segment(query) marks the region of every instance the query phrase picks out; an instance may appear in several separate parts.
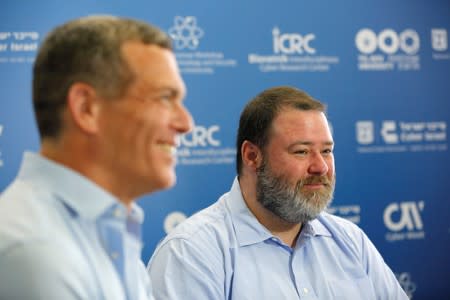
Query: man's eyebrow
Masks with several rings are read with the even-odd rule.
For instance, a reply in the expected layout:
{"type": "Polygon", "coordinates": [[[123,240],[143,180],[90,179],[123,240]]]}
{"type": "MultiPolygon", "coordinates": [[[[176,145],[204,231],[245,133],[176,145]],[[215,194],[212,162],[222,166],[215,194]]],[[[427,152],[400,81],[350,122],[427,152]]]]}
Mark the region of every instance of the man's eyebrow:
{"type": "Polygon", "coordinates": [[[168,86],[163,86],[158,89],[161,92],[169,92],[173,97],[177,97],[184,94],[185,96],[186,92],[181,89],[168,86]]]}
{"type": "MultiPolygon", "coordinates": [[[[289,145],[288,149],[290,149],[297,146],[309,146],[314,145],[314,143],[310,141],[296,141],[289,145]]],[[[321,146],[330,146],[330,147],[334,146],[334,142],[332,141],[326,141],[318,144],[321,146]]]]}
{"type": "MultiPolygon", "coordinates": [[[[314,143],[310,141],[297,141],[293,143],[289,146],[302,145],[313,145],[314,143]]],[[[326,141],[318,144],[324,145],[331,146],[335,145],[334,144],[334,142],[332,141],[326,141]]]]}

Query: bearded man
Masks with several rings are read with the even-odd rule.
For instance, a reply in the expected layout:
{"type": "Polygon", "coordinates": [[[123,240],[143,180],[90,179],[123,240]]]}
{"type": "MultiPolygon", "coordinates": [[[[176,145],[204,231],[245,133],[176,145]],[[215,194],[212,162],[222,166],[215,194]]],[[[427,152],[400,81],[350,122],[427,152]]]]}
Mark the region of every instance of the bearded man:
{"type": "Polygon", "coordinates": [[[241,114],[237,139],[237,174],[230,191],[222,196],[216,203],[189,218],[172,231],[158,246],[148,265],[156,299],[240,299],[408,299],[390,269],[374,246],[360,228],[346,220],[329,214],[324,211],[332,199],[335,185],[335,169],[333,151],[334,143],[325,113],[325,105],[299,89],[283,86],[265,90],[248,103],[241,114]]]}

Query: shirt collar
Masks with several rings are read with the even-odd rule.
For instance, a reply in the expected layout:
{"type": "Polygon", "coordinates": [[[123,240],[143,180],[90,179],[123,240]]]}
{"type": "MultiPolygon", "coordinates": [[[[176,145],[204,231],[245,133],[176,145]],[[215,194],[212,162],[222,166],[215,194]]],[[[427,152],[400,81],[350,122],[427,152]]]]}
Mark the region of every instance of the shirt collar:
{"type": "MultiPolygon", "coordinates": [[[[24,158],[19,173],[18,177],[25,180],[32,179],[37,189],[41,189],[49,191],[57,198],[65,204],[72,212],[89,219],[96,219],[113,206],[115,206],[124,211],[126,217],[126,207],[119,202],[117,198],[87,178],[71,169],[48,159],[38,154],[29,152],[24,152],[24,158]]],[[[133,204],[131,212],[132,217],[142,224],[143,216],[143,212],[137,205],[133,204]]]]}
{"type": "Polygon", "coordinates": [[[245,201],[243,198],[238,179],[239,178],[235,177],[228,197],[225,201],[230,212],[234,228],[239,246],[244,246],[261,242],[274,236],[256,219],[256,218],[247,206],[245,201]]]}
{"type": "Polygon", "coordinates": [[[320,236],[331,237],[332,235],[330,231],[326,228],[320,220],[320,217],[306,223],[303,227],[302,232],[305,236],[320,236]]]}
{"type": "MultiPolygon", "coordinates": [[[[259,222],[247,206],[245,200],[243,199],[238,178],[236,177],[233,182],[232,187],[225,201],[230,212],[234,228],[239,246],[245,246],[261,242],[274,237],[272,233],[259,222]]],[[[330,232],[317,218],[303,225],[302,235],[309,236],[331,236],[330,232]]]]}

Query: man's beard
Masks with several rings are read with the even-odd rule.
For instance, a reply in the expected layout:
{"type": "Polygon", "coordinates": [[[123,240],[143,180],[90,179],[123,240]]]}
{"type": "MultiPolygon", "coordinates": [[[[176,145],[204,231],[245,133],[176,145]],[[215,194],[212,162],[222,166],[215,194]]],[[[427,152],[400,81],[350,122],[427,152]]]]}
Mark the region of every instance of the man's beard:
{"type": "Polygon", "coordinates": [[[262,166],[257,171],[257,179],[256,186],[257,200],[267,209],[283,220],[290,223],[304,223],[313,220],[327,207],[332,200],[335,186],[335,175],[331,180],[324,176],[319,176],[313,175],[297,182],[294,187],[283,175],[276,176],[265,159],[262,166]],[[321,183],[325,186],[319,190],[302,192],[303,185],[312,183],[321,183]]]}

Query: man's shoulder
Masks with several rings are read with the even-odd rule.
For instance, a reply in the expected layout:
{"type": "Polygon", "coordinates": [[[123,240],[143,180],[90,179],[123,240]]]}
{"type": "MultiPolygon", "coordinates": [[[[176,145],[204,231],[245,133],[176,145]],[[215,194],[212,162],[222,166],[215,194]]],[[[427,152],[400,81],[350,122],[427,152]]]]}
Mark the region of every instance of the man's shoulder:
{"type": "Polygon", "coordinates": [[[37,232],[43,228],[36,224],[37,229],[33,231],[29,230],[22,230],[19,237],[14,235],[4,239],[0,236],[0,285],[0,298],[5,297],[13,299],[35,299],[38,290],[43,298],[53,299],[68,299],[69,294],[76,293],[81,298],[88,298],[88,294],[84,294],[95,281],[88,264],[75,244],[62,242],[59,236],[51,237],[47,234],[37,232]]]}
{"type": "Polygon", "coordinates": [[[180,239],[189,240],[194,242],[207,236],[213,237],[214,236],[222,236],[229,228],[227,225],[230,217],[226,209],[224,202],[221,199],[210,206],[199,211],[188,218],[181,223],[168,234],[165,240],[180,239]]]}
{"type": "Polygon", "coordinates": [[[348,228],[353,230],[358,229],[360,230],[358,226],[353,222],[349,220],[342,217],[331,214],[325,211],[318,216],[318,219],[324,222],[332,224],[337,227],[348,228]]]}
{"type": "Polygon", "coordinates": [[[56,208],[49,199],[52,195],[47,191],[41,190],[30,182],[19,180],[14,180],[0,196],[0,252],[19,244],[23,245],[35,241],[40,241],[56,239],[53,233],[61,229],[60,219],[56,208]]]}
{"type": "Polygon", "coordinates": [[[355,239],[355,238],[359,240],[364,233],[360,227],[356,224],[344,218],[326,212],[322,212],[317,219],[332,235],[335,239],[344,238],[349,239],[347,238],[355,239]]]}

